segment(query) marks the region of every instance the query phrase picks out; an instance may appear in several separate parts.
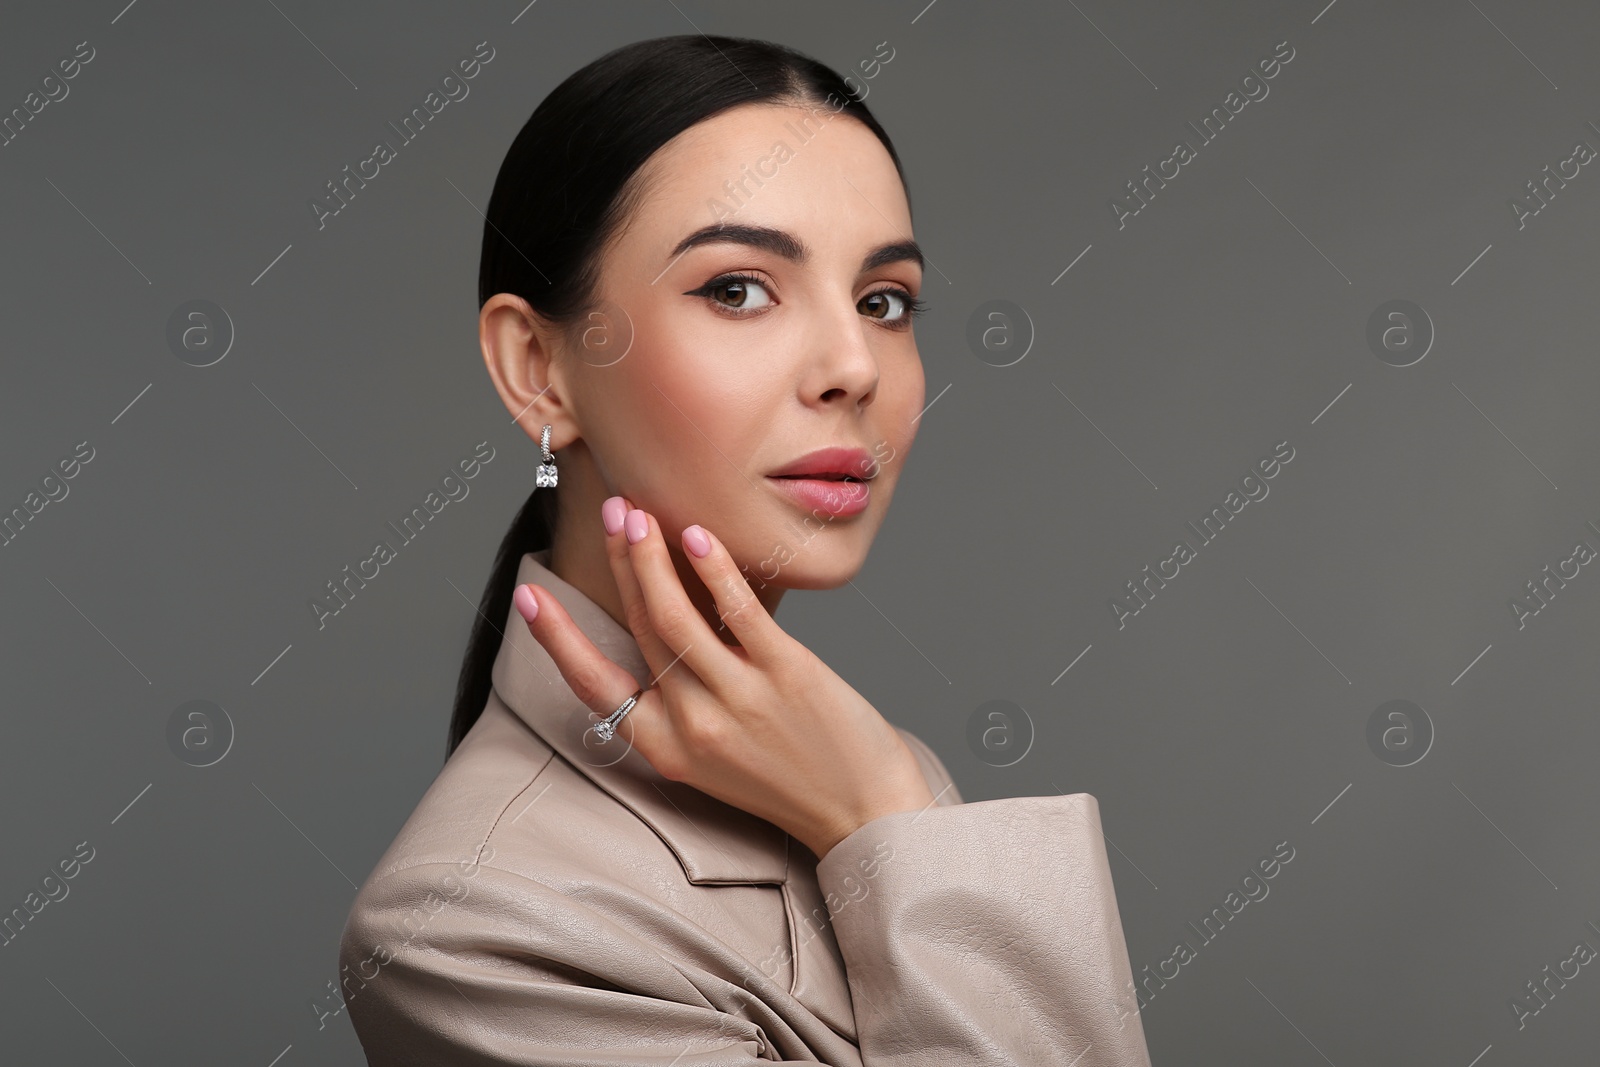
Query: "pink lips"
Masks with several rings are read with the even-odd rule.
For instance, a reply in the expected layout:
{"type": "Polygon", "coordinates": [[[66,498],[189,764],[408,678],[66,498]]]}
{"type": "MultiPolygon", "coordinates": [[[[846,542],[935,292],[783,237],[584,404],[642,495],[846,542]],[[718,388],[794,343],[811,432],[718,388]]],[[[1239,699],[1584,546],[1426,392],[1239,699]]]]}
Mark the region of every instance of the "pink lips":
{"type": "Polygon", "coordinates": [[[865,511],[870,499],[869,480],[878,474],[879,468],[871,455],[864,449],[833,446],[814,451],[769,474],[768,479],[793,500],[812,511],[821,511],[833,517],[845,517],[865,511]],[[845,480],[846,475],[858,481],[845,480]]]}
{"type": "Polygon", "coordinates": [[[767,480],[808,510],[821,511],[835,517],[846,517],[865,511],[870,498],[870,486],[865,482],[849,482],[817,478],[781,477],[769,476],[767,480]]]}
{"type": "Polygon", "coordinates": [[[812,475],[849,475],[858,479],[867,480],[876,476],[879,470],[877,463],[865,449],[833,446],[817,450],[807,454],[779,469],[769,472],[769,476],[812,475]]]}

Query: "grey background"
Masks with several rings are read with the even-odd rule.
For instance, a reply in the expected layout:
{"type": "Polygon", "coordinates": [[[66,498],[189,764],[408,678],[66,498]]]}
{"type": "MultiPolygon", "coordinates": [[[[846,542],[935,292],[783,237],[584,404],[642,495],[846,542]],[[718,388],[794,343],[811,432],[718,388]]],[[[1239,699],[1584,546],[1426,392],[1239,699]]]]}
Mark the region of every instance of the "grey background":
{"type": "Polygon", "coordinates": [[[0,911],[10,912],[80,840],[96,855],[0,955],[7,1062],[325,1064],[362,1062],[346,1015],[316,1024],[350,897],[438,770],[462,647],[494,548],[531,486],[537,447],[510,423],[483,370],[474,335],[480,214],[510,138],[558,80],[617,43],[696,30],[779,39],[848,71],[886,40],[895,51],[867,97],[905,158],[933,309],[918,330],[931,402],[889,521],[855,589],[790,594],[780,620],[886,713],[937,748],[969,800],[1087,790],[1100,800],[1131,960],[1153,969],[1277,842],[1296,849],[1269,888],[1148,1000],[1142,1016],[1155,1064],[1545,1064],[1591,1062],[1600,1030],[1600,974],[1589,964],[1519,1030],[1509,1000],[1584,941],[1598,949],[1596,576],[1589,565],[1521,629],[1509,602],[1581,540],[1598,547],[1594,241],[1600,181],[1590,164],[1520,230],[1508,202],[1582,140],[1600,147],[1597,13],[1579,2],[1262,3],[710,3],[204,4],[111,4],[11,6],[0,39],[0,111],[9,112],[83,39],[97,55],[0,155],[3,230],[0,511],[10,511],[82,440],[95,456],[0,555],[4,723],[0,911]],[[306,604],[484,439],[498,451],[470,488],[321,632],[306,604]],[[320,232],[306,203],[483,40],[496,58],[320,232]],[[1122,230],[1107,204],[1286,39],[1296,57],[1122,230]],[[1438,334],[1420,363],[1391,367],[1367,346],[1368,316],[1394,298],[1424,307],[1438,334]],[[224,307],[237,335],[222,361],[197,369],[167,347],[168,316],[197,297],[224,307]],[[196,698],[224,707],[237,736],[214,766],[186,766],[166,739],[174,708],[196,698]],[[1393,767],[1367,743],[1368,719],[1395,698],[1421,706],[1435,735],[1421,762],[1393,767]],[[991,299],[1023,307],[1034,336],[1021,362],[980,358],[964,341],[970,316],[991,299]],[[1295,455],[1215,541],[1200,547],[1189,529],[1282,440],[1295,455]],[[1198,556],[1120,630],[1108,603],[1182,537],[1198,556]],[[974,714],[1001,699],[1032,746],[1012,765],[967,739],[974,714]]]}

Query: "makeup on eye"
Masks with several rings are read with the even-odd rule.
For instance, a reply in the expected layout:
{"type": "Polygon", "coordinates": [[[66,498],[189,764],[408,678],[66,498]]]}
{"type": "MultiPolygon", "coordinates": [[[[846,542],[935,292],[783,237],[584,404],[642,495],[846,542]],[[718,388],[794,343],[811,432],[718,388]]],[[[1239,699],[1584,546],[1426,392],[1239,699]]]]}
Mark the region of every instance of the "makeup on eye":
{"type": "Polygon", "coordinates": [[[873,315],[869,316],[883,320],[909,323],[928,309],[928,305],[905,289],[891,285],[873,290],[862,297],[858,303],[858,307],[875,298],[884,297],[892,297],[900,301],[903,309],[901,318],[894,320],[888,320],[886,316],[873,315]]]}
{"type": "Polygon", "coordinates": [[[771,283],[756,275],[742,272],[728,272],[715,277],[697,289],[688,291],[684,295],[705,297],[722,310],[731,311],[747,311],[770,305],[772,301],[769,289],[771,283]],[[743,296],[753,289],[758,290],[766,295],[766,304],[748,305],[742,302],[737,305],[722,304],[712,298],[715,291],[724,290],[736,290],[743,296]]]}
{"type": "MultiPolygon", "coordinates": [[[[682,295],[702,297],[719,312],[737,317],[757,313],[774,304],[769,289],[773,287],[772,283],[754,274],[736,271],[720,274],[696,289],[687,291],[682,295]],[[739,304],[727,304],[716,298],[715,293],[726,290],[738,294],[739,304]],[[747,303],[748,296],[753,290],[762,294],[762,302],[754,304],[747,303]]],[[[895,329],[907,329],[913,320],[927,310],[927,304],[899,285],[880,285],[857,300],[857,306],[867,317],[875,319],[895,329]],[[869,304],[882,305],[889,300],[898,301],[899,314],[875,314],[864,307],[869,304]]]]}

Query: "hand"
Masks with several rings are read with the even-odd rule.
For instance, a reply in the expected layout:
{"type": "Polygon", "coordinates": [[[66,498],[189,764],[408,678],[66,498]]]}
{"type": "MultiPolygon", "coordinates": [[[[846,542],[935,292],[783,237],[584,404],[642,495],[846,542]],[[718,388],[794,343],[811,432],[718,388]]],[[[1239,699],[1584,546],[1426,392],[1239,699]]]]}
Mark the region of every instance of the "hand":
{"type": "MultiPolygon", "coordinates": [[[[820,858],[855,829],[883,815],[930,806],[934,799],[915,757],[893,726],[864,698],[803,645],[784,632],[758,600],[720,540],[696,526],[683,532],[684,552],[740,646],[725,645],[693,604],[677,573],[659,525],[644,511],[629,510],[622,528],[606,535],[607,553],[631,629],[656,680],[620,724],[614,743],[631,743],[664,777],[684,783],[779,826],[820,858]],[[703,557],[691,548],[707,544],[703,557]]],[[[530,584],[536,607],[529,629],[553,659],[573,693],[598,715],[608,715],[639,686],[633,676],[598,650],[547,589],[530,584]]]]}

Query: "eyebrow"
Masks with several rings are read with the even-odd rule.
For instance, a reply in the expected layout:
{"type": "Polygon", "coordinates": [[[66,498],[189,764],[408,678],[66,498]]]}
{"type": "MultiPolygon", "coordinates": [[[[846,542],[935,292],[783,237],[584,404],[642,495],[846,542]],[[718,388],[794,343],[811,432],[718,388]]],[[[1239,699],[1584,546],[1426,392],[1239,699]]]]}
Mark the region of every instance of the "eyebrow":
{"type": "MultiPolygon", "coordinates": [[[[669,254],[669,259],[675,259],[691,248],[710,243],[734,243],[760,249],[797,263],[805,262],[809,251],[800,239],[785,231],[764,226],[716,224],[704,227],[684,237],[669,254]]],[[[913,239],[883,244],[864,256],[860,270],[864,273],[891,263],[912,262],[920,269],[924,267],[924,257],[919,245],[913,239]]]]}
{"type": "Polygon", "coordinates": [[[860,270],[864,273],[888,264],[900,262],[914,262],[920,270],[924,265],[924,257],[918,245],[913,239],[885,244],[872,251],[864,259],[860,270]]]}

